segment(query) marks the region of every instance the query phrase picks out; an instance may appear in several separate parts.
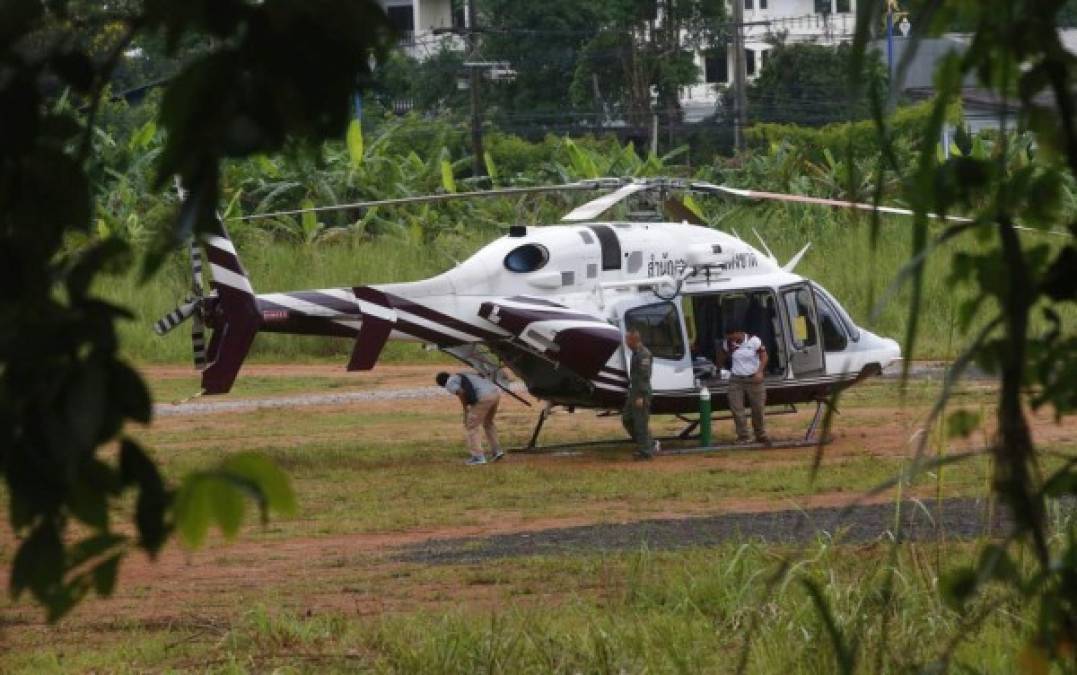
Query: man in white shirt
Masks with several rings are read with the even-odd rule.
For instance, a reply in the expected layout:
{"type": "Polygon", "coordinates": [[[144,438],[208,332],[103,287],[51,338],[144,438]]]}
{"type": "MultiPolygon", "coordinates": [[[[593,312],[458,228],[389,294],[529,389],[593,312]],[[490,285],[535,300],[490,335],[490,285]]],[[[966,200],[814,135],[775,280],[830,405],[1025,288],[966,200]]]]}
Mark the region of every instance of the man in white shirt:
{"type": "Polygon", "coordinates": [[[768,360],[767,352],[760,339],[739,329],[733,329],[726,332],[726,338],[723,343],[719,362],[724,363],[728,357],[731,361],[730,367],[731,375],[728,392],[729,406],[734,418],[738,444],[750,443],[744,400],[746,394],[751,407],[752,423],[756,442],[766,445],[770,445],[765,426],[765,418],[766,392],[764,384],[765,372],[768,360]]]}
{"type": "Polygon", "coordinates": [[[492,461],[497,461],[503,458],[505,454],[499,444],[495,423],[495,419],[500,399],[500,391],[496,385],[476,373],[459,373],[451,375],[442,371],[435,377],[437,384],[458,397],[464,410],[464,424],[471,457],[465,463],[469,465],[480,465],[488,463],[483,450],[481,436],[484,431],[492,454],[492,461]]]}

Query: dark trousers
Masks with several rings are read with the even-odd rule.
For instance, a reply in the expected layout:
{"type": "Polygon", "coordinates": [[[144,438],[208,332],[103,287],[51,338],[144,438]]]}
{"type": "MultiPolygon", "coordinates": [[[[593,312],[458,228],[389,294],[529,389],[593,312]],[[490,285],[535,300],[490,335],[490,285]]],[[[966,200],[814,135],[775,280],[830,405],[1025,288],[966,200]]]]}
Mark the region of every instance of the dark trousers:
{"type": "Polygon", "coordinates": [[[652,451],[652,441],[649,429],[649,422],[651,399],[651,395],[639,395],[630,393],[626,401],[622,414],[622,423],[627,433],[636,443],[638,452],[645,455],[650,455],[652,451]],[[639,398],[643,399],[642,406],[637,406],[635,401],[639,398]]]}

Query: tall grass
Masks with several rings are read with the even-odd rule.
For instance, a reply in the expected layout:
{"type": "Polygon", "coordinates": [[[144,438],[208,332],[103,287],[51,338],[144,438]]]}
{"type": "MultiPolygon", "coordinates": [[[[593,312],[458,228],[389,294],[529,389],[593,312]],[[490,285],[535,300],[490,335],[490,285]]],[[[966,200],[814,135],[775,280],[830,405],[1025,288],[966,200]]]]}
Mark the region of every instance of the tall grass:
{"type": "MultiPolygon", "coordinates": [[[[716,217],[720,230],[733,231],[758,248],[757,231],[782,264],[809,242],[813,245],[795,271],[821,283],[839,300],[861,326],[902,341],[908,316],[908,289],[889,295],[888,290],[909,256],[911,229],[908,219],[884,218],[876,247],[871,246],[869,218],[821,213],[817,207],[785,207],[764,209],[736,208],[716,217]]],[[[311,244],[277,241],[256,230],[247,231],[236,243],[257,292],[265,292],[422,279],[445,270],[500,234],[489,226],[482,231],[463,235],[443,235],[427,243],[420,237],[380,237],[372,239],[353,234],[311,244]]],[[[152,323],[184,297],[189,285],[186,256],[177,253],[155,279],[141,285],[136,274],[103,280],[99,288],[102,295],[131,309],[135,318],[121,326],[122,347],[131,359],[141,362],[178,363],[190,359],[188,327],[183,326],[161,339],[152,332],[152,323]]],[[[948,358],[961,350],[963,342],[955,332],[959,306],[970,294],[949,282],[950,254],[955,247],[974,249],[980,245],[970,238],[949,245],[928,259],[924,295],[931,300],[921,308],[919,339],[916,355],[920,358],[948,358]]],[[[265,334],[257,337],[251,358],[266,361],[302,361],[345,358],[351,347],[347,340],[265,334]]],[[[389,361],[437,358],[415,345],[390,344],[384,357],[389,361]]],[[[983,307],[973,326],[986,321],[989,307],[983,307]]],[[[1070,323],[1077,319],[1077,312],[1070,312],[1063,319],[1070,323]]]]}
{"type": "MultiPolygon", "coordinates": [[[[136,654],[102,645],[74,656],[67,667],[112,670],[121,656],[129,668],[206,665],[258,672],[279,669],[315,672],[462,673],[733,673],[747,648],[747,673],[838,673],[838,654],[803,582],[815,583],[837,629],[850,648],[857,672],[915,672],[944,652],[960,618],[941,600],[935,571],[924,566],[924,547],[906,543],[893,563],[886,563],[885,545],[853,547],[820,540],[784,577],[772,576],[784,551],[752,542],[709,550],[547,559],[518,559],[435,572],[432,589],[446,583],[468,596],[468,589],[490,589],[491,604],[391,612],[380,617],[358,617],[350,611],[295,612],[255,605],[222,632],[190,644],[174,634],[170,637],[177,650],[136,654]],[[896,603],[887,604],[880,592],[880,579],[894,567],[896,603]],[[878,620],[885,606],[887,622],[878,620]]],[[[960,672],[1014,672],[1016,655],[1033,618],[1029,609],[996,596],[999,605],[973,637],[957,643],[950,665],[960,672]]],[[[51,647],[10,664],[30,671],[54,660],[51,647]]],[[[947,566],[973,560],[972,548],[964,543],[950,545],[947,566]]]]}

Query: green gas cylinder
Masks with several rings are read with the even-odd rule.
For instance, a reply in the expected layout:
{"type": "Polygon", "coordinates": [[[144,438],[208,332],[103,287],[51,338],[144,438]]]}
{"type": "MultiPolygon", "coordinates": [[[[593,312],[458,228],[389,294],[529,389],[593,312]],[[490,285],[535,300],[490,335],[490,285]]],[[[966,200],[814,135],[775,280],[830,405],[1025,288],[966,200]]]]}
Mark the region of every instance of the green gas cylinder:
{"type": "Polygon", "coordinates": [[[709,389],[704,385],[702,385],[699,394],[699,400],[700,442],[702,447],[709,447],[711,444],[711,397],[709,389]]]}

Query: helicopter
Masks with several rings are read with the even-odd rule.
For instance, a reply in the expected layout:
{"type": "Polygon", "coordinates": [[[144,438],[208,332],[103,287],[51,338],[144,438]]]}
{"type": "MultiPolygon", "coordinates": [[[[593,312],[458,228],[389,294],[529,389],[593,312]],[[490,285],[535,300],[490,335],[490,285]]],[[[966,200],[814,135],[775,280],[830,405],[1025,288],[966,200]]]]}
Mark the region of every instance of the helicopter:
{"type": "MultiPolygon", "coordinates": [[[[191,244],[192,295],[154,325],[161,336],[191,318],[195,367],[201,370],[201,394],[224,394],[232,388],[257,332],[340,337],[354,342],[346,370],[370,371],[389,340],[420,342],[458,359],[515,397],[506,370],[522,381],[530,395],[545,403],[528,447],[534,449],[541,427],[554,408],[613,410],[622,407],[629,383],[630,356],[624,335],[636,328],[653,355],[652,413],[677,415],[690,424],[682,439],[699,423],[682,416],[698,412],[701,388],[709,391],[715,410],[728,409],[728,382],[716,361],[717,344],[734,325],[760,338],[770,357],[765,376],[768,405],[817,404],[804,442],[814,441],[825,403],[838,391],[877,374],[902,358],[899,343],[858,326],[834,296],[816,282],[794,272],[811,243],[782,265],[760,238],[761,250],[732,233],[705,226],[674,194],[681,192],[754,200],[775,200],[910,215],[906,209],[740,189],[711,183],[667,178],[605,178],[558,185],[455,193],[317,207],[321,211],[538,192],[590,190],[607,192],[565,214],[558,225],[516,226],[443,274],[416,281],[256,294],[221,219],[218,233],[204,234],[191,244]],[[602,216],[623,201],[651,196],[681,219],[602,220],[602,216]],[[209,267],[210,292],[203,286],[203,247],[209,267]]],[[[298,214],[311,208],[242,217],[249,218],[298,214]]]]}

